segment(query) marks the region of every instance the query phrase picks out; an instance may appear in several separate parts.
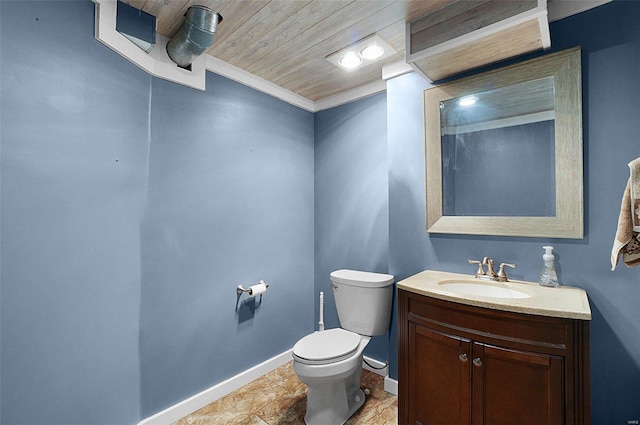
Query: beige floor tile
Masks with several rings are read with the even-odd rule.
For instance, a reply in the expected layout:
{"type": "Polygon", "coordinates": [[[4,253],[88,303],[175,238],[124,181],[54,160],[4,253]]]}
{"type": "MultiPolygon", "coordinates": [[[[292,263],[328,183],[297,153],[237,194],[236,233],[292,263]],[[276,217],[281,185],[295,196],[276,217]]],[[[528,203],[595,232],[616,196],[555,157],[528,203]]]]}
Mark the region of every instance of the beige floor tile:
{"type": "MultiPolygon", "coordinates": [[[[285,365],[273,371],[228,395],[177,421],[174,425],[304,425],[304,415],[306,411],[306,386],[298,379],[293,370],[291,361],[285,365]]],[[[384,382],[382,377],[371,372],[363,370],[361,382],[363,388],[370,389],[370,395],[367,395],[365,405],[348,420],[346,425],[397,425],[397,398],[384,391],[384,382]]]]}

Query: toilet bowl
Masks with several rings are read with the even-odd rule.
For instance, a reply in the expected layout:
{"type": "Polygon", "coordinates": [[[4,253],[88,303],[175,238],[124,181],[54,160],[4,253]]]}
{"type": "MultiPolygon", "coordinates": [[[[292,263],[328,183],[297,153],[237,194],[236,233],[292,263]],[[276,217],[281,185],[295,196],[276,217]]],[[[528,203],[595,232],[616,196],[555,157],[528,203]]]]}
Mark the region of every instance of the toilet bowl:
{"type": "Polygon", "coordinates": [[[340,270],[330,274],[339,317],[342,327],[315,332],[300,339],[293,348],[293,368],[298,377],[308,388],[305,421],[306,425],[342,425],[365,403],[365,397],[360,385],[363,357],[363,353],[372,336],[384,333],[388,330],[391,306],[393,277],[389,275],[348,270],[340,270]]]}
{"type": "Polygon", "coordinates": [[[343,424],[351,416],[364,404],[365,398],[364,394],[360,387],[363,352],[370,339],[340,328],[319,332],[306,336],[294,346],[293,354],[294,358],[293,369],[301,381],[307,385],[307,409],[305,417],[306,424],[313,425],[343,424]]]}

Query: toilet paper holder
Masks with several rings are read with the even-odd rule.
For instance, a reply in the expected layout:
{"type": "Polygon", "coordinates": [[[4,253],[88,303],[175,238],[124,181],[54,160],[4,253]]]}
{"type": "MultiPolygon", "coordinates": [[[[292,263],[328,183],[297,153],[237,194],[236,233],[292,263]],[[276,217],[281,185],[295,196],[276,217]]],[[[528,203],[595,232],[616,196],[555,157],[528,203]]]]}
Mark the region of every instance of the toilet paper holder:
{"type": "MultiPolygon", "coordinates": [[[[250,296],[253,295],[254,286],[251,286],[245,289],[241,284],[237,286],[236,291],[238,295],[247,292],[250,296]]],[[[266,289],[270,285],[263,280],[260,280],[258,284],[259,285],[264,285],[266,289]]],[[[256,286],[258,285],[253,285],[256,286]]]]}

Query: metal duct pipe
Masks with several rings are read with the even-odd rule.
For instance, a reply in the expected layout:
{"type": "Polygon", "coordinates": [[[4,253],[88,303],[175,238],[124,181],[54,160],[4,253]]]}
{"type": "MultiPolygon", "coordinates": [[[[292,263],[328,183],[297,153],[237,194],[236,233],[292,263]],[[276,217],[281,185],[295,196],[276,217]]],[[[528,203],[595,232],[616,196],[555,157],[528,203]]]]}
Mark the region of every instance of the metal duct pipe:
{"type": "Polygon", "coordinates": [[[194,5],[187,10],[185,23],[176,33],[167,44],[166,50],[171,59],[182,68],[186,68],[209,47],[213,44],[216,30],[218,23],[222,21],[222,16],[211,9],[204,6],[194,5]]]}

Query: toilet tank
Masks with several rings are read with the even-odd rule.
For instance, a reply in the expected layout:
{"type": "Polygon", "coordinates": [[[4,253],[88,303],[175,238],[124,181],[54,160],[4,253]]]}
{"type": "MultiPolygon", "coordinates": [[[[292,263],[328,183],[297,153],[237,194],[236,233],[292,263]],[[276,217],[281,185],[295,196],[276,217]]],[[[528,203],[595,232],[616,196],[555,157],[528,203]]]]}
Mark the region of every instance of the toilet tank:
{"type": "Polygon", "coordinates": [[[339,319],[342,328],[362,335],[373,336],[386,333],[389,327],[392,304],[394,277],[391,275],[343,269],[332,272],[330,276],[339,319]]]}

